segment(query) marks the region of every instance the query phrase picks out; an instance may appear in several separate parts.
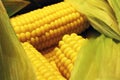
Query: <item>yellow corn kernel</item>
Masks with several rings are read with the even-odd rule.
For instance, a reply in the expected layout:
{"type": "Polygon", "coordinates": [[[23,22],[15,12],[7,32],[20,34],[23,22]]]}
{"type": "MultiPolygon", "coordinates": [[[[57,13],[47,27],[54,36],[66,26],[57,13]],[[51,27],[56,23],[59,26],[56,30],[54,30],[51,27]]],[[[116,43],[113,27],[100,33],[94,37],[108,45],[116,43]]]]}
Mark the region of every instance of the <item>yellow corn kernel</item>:
{"type": "Polygon", "coordinates": [[[78,34],[73,33],[70,35],[66,34],[66,36],[65,34],[60,42],[59,40],[59,43],[57,47],[53,50],[49,52],[44,55],[49,61],[55,61],[56,64],[59,70],[65,78],[69,79],[69,78],[71,74],[72,68],[73,70],[75,60],[77,56],[77,54],[79,51],[79,50],[84,43],[85,43],[87,39],[84,39],[83,37],[76,35],[78,34]]]}
{"type": "Polygon", "coordinates": [[[29,43],[27,42],[23,43],[22,42],[23,47],[25,50],[30,61],[32,65],[31,65],[33,68],[36,76],[36,80],[66,80],[60,73],[56,66],[53,62],[49,63],[47,59],[39,52],[29,43]]]}
{"type": "Polygon", "coordinates": [[[74,32],[75,33],[79,33],[83,32],[87,27],[88,29],[88,22],[85,16],[77,11],[68,3],[64,2],[61,2],[59,3],[44,7],[45,8],[35,10],[21,15],[19,15],[10,19],[11,23],[12,24],[15,31],[18,37],[21,42],[26,42],[26,41],[31,43],[35,48],[42,51],[44,49],[48,48],[57,44],[62,38],[64,34],[69,34],[74,32]]]}

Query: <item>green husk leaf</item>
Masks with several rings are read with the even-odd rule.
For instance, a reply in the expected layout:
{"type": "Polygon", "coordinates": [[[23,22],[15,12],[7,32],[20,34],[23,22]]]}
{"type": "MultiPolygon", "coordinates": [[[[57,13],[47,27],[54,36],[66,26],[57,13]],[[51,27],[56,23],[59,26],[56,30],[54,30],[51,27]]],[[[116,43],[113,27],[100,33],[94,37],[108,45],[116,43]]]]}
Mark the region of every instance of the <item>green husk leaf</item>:
{"type": "Polygon", "coordinates": [[[34,72],[28,59],[26,54],[24,50],[15,33],[12,27],[11,26],[9,19],[9,18],[5,9],[1,1],[1,0],[0,1],[0,79],[3,80],[35,80],[34,73],[34,72]]]}
{"type": "Polygon", "coordinates": [[[98,53],[102,55],[101,57],[100,64],[101,65],[99,69],[99,75],[97,79],[98,80],[120,80],[120,77],[116,75],[117,69],[116,69],[118,64],[120,63],[117,63],[117,59],[119,59],[118,54],[119,56],[119,51],[120,51],[117,43],[115,43],[112,39],[108,38],[105,38],[104,43],[104,51],[102,53],[98,53]]]}
{"type": "Polygon", "coordinates": [[[29,1],[19,0],[3,0],[3,3],[5,7],[7,10],[9,16],[15,15],[14,14],[22,9],[27,6],[30,2],[29,1]]]}
{"type": "Polygon", "coordinates": [[[119,29],[120,27],[120,0],[107,0],[110,5],[112,8],[114,12],[117,19],[118,25],[119,23],[119,29]]]}
{"type": "Polygon", "coordinates": [[[118,43],[118,48],[117,46],[115,50],[117,53],[117,59],[116,60],[117,64],[116,69],[116,77],[120,77],[119,74],[120,76],[120,43],[118,43]]]}
{"type": "Polygon", "coordinates": [[[93,27],[95,29],[101,33],[102,33],[110,37],[115,39],[120,40],[120,30],[118,26],[117,20],[112,9],[106,0],[64,0],[69,3],[74,7],[80,12],[86,15],[88,19],[90,22],[90,23],[93,27]],[[93,24],[96,23],[97,23],[97,25],[93,24]]]}
{"type": "Polygon", "coordinates": [[[73,70],[71,74],[70,80],[120,80],[119,73],[120,75],[120,68],[119,70],[120,64],[119,66],[120,61],[119,56],[120,58],[120,42],[119,44],[114,41],[110,38],[107,37],[103,35],[102,35],[97,38],[95,38],[88,40],[88,42],[81,48],[74,65],[73,70]],[[83,55],[80,55],[81,54],[83,55]]]}
{"type": "Polygon", "coordinates": [[[95,78],[95,76],[98,76],[96,75],[93,76],[93,74],[91,74],[91,77],[90,75],[91,71],[90,73],[91,69],[95,68],[94,69],[94,72],[91,73],[98,73],[97,72],[96,70],[98,66],[96,65],[97,66],[92,66],[96,64],[94,61],[96,58],[95,58],[97,51],[99,48],[100,47],[97,47],[100,42],[101,42],[99,37],[97,40],[94,40],[94,38],[92,39],[90,39],[86,44],[82,46],[80,50],[78,56],[77,54],[77,58],[75,62],[73,70],[71,74],[70,80],[87,80],[89,76],[90,78],[89,79],[91,80],[95,78]]]}
{"type": "Polygon", "coordinates": [[[115,66],[111,63],[113,56],[112,55],[113,47],[113,43],[111,39],[107,38],[103,41],[104,43],[104,49],[105,51],[100,54],[102,54],[101,61],[100,65],[101,63],[99,76],[102,80],[102,78],[106,78],[109,77],[107,78],[112,77],[112,75],[111,71],[113,67],[111,66],[115,66]],[[111,48],[110,49],[110,47],[111,47],[111,48]]]}
{"type": "Polygon", "coordinates": [[[104,32],[104,34],[108,35],[109,37],[113,37],[115,39],[119,40],[120,39],[119,34],[118,34],[114,31],[112,31],[114,30],[109,27],[108,26],[108,25],[101,20],[100,20],[97,18],[90,16],[89,15],[89,19],[91,23],[93,26],[91,27],[95,27],[93,28],[100,32],[102,32],[100,33],[104,32]],[[104,29],[103,27],[104,25],[104,29]],[[102,26],[101,27],[101,25],[102,25],[102,26]],[[97,27],[96,28],[96,26],[97,26],[97,27]]]}
{"type": "Polygon", "coordinates": [[[104,43],[102,43],[105,37],[103,36],[97,38],[99,38],[99,43],[100,43],[97,47],[97,48],[95,52],[96,52],[95,58],[91,66],[89,67],[91,67],[88,72],[85,78],[85,80],[96,80],[97,76],[98,78],[99,69],[101,64],[100,63],[101,57],[102,55],[98,53],[105,51],[104,50],[104,43]]]}

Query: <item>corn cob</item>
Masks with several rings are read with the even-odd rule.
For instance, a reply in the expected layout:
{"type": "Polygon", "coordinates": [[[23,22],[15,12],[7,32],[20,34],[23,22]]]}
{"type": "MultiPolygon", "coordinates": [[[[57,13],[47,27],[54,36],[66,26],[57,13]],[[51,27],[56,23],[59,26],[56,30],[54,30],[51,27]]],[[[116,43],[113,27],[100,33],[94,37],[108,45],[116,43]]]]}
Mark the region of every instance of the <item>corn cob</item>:
{"type": "Polygon", "coordinates": [[[58,41],[61,40],[63,35],[65,34],[69,34],[73,32],[76,33],[80,33],[86,29],[87,27],[88,29],[88,22],[85,16],[82,14],[78,12],[69,4],[64,2],[59,2],[61,3],[54,4],[50,6],[47,6],[41,9],[39,9],[29,12],[25,14],[24,14],[11,18],[11,22],[16,33],[18,37],[21,42],[26,42],[26,41],[31,43],[36,49],[41,50],[41,51],[54,45],[58,44],[58,41]]]}
{"type": "Polygon", "coordinates": [[[32,66],[35,72],[36,78],[36,80],[66,80],[60,73],[56,68],[56,65],[54,63],[51,62],[50,64],[48,61],[44,56],[33,47],[30,43],[26,42],[21,44],[23,45],[23,46],[26,52],[29,59],[32,64],[32,66]],[[53,67],[52,63],[53,64],[55,65],[53,67]]]}
{"type": "Polygon", "coordinates": [[[70,34],[72,35],[67,35],[67,33],[59,43],[59,46],[55,48],[55,49],[50,52],[46,53],[44,53],[44,56],[50,61],[48,62],[55,61],[56,64],[58,68],[62,74],[62,75],[68,79],[69,79],[69,78],[71,74],[71,72],[73,68],[76,57],[79,50],[81,46],[81,45],[85,43],[87,39],[85,39],[80,36],[78,36],[74,33],[70,34]]]}

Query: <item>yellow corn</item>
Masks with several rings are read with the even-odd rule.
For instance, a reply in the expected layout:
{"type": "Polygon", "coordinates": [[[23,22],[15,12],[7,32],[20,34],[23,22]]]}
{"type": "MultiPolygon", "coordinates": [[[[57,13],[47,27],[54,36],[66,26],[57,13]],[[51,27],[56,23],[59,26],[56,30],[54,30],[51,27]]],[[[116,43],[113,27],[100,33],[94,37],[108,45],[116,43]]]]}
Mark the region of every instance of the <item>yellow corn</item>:
{"type": "Polygon", "coordinates": [[[71,72],[73,68],[76,57],[78,52],[81,47],[87,40],[88,39],[81,38],[83,37],[76,35],[78,34],[73,33],[70,35],[65,35],[59,43],[59,46],[55,48],[55,49],[50,52],[46,53],[44,53],[44,56],[50,61],[48,62],[55,61],[56,64],[58,68],[62,74],[62,75],[68,79],[69,79],[69,78],[71,74],[71,72]]]}
{"type": "Polygon", "coordinates": [[[31,43],[35,48],[42,51],[43,50],[50,47],[55,45],[58,44],[58,41],[61,40],[64,34],[69,34],[74,32],[75,33],[80,33],[86,29],[87,27],[88,29],[88,22],[85,16],[82,14],[78,12],[69,4],[65,2],[61,2],[59,3],[44,7],[45,8],[35,10],[21,15],[19,15],[10,19],[11,23],[13,26],[16,33],[18,37],[21,42],[25,42],[27,41],[31,43]]]}
{"type": "Polygon", "coordinates": [[[51,62],[50,64],[47,59],[39,52],[29,43],[27,42],[23,43],[22,44],[25,50],[30,61],[32,65],[31,65],[33,68],[36,76],[36,80],[66,80],[61,74],[58,70],[55,64],[56,63],[51,62]],[[53,65],[54,63],[54,67],[53,65]]]}

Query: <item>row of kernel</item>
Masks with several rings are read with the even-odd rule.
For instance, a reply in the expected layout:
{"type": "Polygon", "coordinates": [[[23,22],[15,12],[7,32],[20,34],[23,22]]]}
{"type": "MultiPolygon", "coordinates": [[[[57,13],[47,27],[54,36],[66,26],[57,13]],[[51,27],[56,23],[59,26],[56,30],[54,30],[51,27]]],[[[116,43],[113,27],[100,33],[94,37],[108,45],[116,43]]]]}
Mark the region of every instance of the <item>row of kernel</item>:
{"type": "MultiPolygon", "coordinates": [[[[46,17],[43,18],[39,18],[37,16],[38,20],[37,21],[35,21],[32,23],[30,22],[30,24],[29,23],[25,25],[22,25],[22,26],[13,26],[15,30],[16,33],[22,33],[22,32],[27,32],[28,30],[30,32],[33,31],[34,29],[41,28],[41,26],[43,26],[43,25],[48,24],[49,25],[49,23],[51,23],[51,21],[57,20],[56,19],[59,19],[61,17],[69,14],[71,14],[72,10],[71,8],[69,8],[65,10],[61,10],[61,11],[59,11],[52,14],[52,15],[47,15],[46,17]],[[60,14],[58,14],[59,12],[60,14]],[[61,12],[61,13],[60,12],[61,12]]],[[[20,24],[23,24],[21,22],[23,21],[23,22],[26,22],[25,20],[30,20],[28,18],[24,18],[19,20],[19,21],[17,21],[18,23],[20,22],[20,24]],[[20,21],[20,20],[22,20],[20,21]]],[[[16,21],[12,23],[15,23],[16,21]]],[[[29,17],[31,18],[32,16],[29,17]]],[[[53,25],[52,27],[54,27],[53,25]]],[[[71,16],[70,17],[71,17],[71,16]]],[[[59,21],[59,20],[58,20],[59,21]]],[[[61,21],[61,20],[60,20],[61,21]]]]}
{"type": "MultiPolygon", "coordinates": [[[[38,29],[35,31],[32,32],[31,34],[30,32],[22,33],[21,34],[17,34],[18,38],[22,41],[23,41],[23,42],[30,39],[32,37],[32,34],[34,37],[40,35],[40,31],[42,35],[44,33],[44,29],[41,27],[41,29],[38,29]]],[[[66,26],[62,27],[62,26],[60,28],[64,28],[62,29],[63,31],[59,31],[60,33],[65,31],[65,34],[66,32],[73,31],[71,29],[74,29],[75,28],[75,25],[77,29],[80,30],[78,29],[80,26],[76,26],[80,24],[77,21],[79,21],[79,19],[72,22],[71,22],[72,23],[66,24],[66,26]]],[[[56,32],[57,30],[54,30],[56,35],[58,35],[59,33],[56,34],[56,32]]],[[[50,34],[52,31],[50,30],[50,34]]],[[[80,32],[80,31],[77,31],[80,32]]],[[[59,29],[58,29],[59,30],[59,29]]],[[[47,32],[46,32],[47,33],[47,32]]],[[[53,36],[53,35],[52,36],[53,36]]],[[[49,37],[48,38],[49,38],[49,37]]]]}

